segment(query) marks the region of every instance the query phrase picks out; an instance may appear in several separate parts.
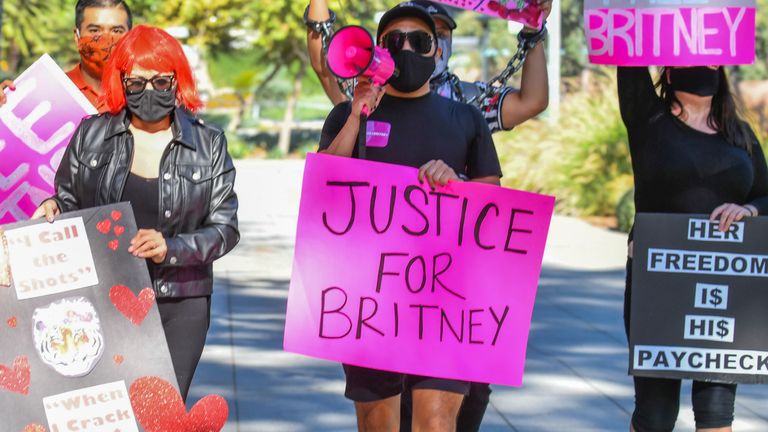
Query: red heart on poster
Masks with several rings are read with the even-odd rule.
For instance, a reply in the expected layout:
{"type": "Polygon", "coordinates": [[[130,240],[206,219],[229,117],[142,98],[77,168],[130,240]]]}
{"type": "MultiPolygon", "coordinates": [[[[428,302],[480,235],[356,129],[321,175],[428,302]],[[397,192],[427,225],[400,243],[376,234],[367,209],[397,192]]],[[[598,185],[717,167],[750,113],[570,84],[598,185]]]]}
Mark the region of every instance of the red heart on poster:
{"type": "Polygon", "coordinates": [[[121,219],[122,217],[122,213],[119,211],[115,210],[111,212],[111,218],[115,221],[117,221],[121,219]]]}
{"type": "Polygon", "coordinates": [[[134,295],[130,288],[122,285],[115,285],[110,290],[109,296],[111,301],[118,311],[136,326],[140,325],[144,320],[155,301],[155,296],[154,291],[150,288],[145,288],[140,292],[138,297],[134,295]]]}
{"type": "Polygon", "coordinates": [[[228,406],[225,399],[217,395],[209,395],[198,401],[188,413],[178,391],[168,382],[158,377],[143,377],[136,380],[130,387],[129,391],[131,403],[137,419],[146,432],[219,432],[224,426],[228,417],[228,406]]]}
{"type": "Polygon", "coordinates": [[[228,405],[225,399],[218,395],[207,395],[201,399],[193,406],[188,415],[187,422],[188,431],[203,432],[219,432],[224,426],[228,417],[228,405]]]}
{"type": "Polygon", "coordinates": [[[22,432],[47,432],[47,430],[44,426],[37,424],[29,424],[27,425],[26,425],[22,432]]]}
{"type": "Polygon", "coordinates": [[[110,231],[112,223],[109,219],[105,219],[98,223],[97,222],[96,228],[98,231],[105,235],[110,231]]]}
{"type": "Polygon", "coordinates": [[[108,246],[111,250],[115,251],[118,249],[119,245],[119,241],[117,240],[110,240],[112,241],[108,242],[108,246]]]}
{"type": "Polygon", "coordinates": [[[114,230],[115,235],[119,237],[120,236],[124,233],[125,229],[125,228],[119,225],[115,225],[114,230]]]}
{"type": "Polygon", "coordinates": [[[4,365],[0,365],[0,389],[4,389],[9,391],[26,395],[29,393],[29,387],[31,378],[31,374],[29,362],[27,356],[19,356],[15,358],[12,368],[4,365]]]}

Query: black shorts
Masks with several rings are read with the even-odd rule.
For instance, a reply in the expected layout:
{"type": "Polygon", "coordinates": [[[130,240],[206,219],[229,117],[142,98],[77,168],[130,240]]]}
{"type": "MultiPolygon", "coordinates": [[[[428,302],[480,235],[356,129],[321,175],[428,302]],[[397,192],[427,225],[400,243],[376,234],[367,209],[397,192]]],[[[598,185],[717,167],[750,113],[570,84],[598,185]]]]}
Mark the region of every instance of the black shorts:
{"type": "Polygon", "coordinates": [[[389,398],[401,394],[406,384],[415,390],[422,389],[438,390],[465,395],[469,393],[471,383],[466,381],[453,380],[404,374],[378,370],[343,364],[346,377],[346,384],[345,397],[356,402],[372,402],[389,398]]]}

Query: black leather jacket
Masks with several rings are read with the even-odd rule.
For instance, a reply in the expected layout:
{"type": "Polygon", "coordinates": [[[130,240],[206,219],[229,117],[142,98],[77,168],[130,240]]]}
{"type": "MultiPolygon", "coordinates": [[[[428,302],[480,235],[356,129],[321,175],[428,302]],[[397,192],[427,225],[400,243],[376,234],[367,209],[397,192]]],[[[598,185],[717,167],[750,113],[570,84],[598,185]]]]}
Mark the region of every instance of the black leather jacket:
{"type": "MultiPolygon", "coordinates": [[[[156,228],[166,239],[168,250],[165,261],[154,269],[154,289],[158,297],[192,297],[212,294],[213,278],[212,262],[230,251],[239,241],[237,217],[238,200],[234,191],[235,169],[227,150],[226,138],[222,131],[205,125],[203,121],[191,116],[181,109],[175,109],[172,125],[174,139],[162,155],[159,174],[159,214],[156,228]]],[[[118,115],[104,114],[84,119],[75,133],[65,152],[55,178],[56,201],[62,212],[70,211],[120,202],[132,162],[133,150],[133,137],[129,130],[129,117],[124,109],[118,115]]]]}

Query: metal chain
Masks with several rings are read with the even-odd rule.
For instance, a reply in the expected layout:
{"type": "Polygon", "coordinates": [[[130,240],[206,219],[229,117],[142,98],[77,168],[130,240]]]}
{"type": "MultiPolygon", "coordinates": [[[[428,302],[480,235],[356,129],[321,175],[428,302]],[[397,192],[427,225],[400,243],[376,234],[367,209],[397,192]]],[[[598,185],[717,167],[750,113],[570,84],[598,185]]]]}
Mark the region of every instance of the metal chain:
{"type": "Polygon", "coordinates": [[[529,51],[545,38],[546,34],[546,27],[531,37],[518,32],[518,46],[517,50],[501,73],[482,85],[479,94],[466,102],[470,104],[483,101],[502,92],[510,78],[523,67],[529,51]]]}

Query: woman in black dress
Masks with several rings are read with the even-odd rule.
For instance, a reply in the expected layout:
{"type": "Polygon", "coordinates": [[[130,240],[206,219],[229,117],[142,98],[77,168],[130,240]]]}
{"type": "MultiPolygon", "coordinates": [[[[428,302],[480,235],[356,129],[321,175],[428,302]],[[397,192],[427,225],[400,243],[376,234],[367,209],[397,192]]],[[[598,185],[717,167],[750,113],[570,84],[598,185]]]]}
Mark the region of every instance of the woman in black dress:
{"type": "MultiPolygon", "coordinates": [[[[731,223],[768,212],[768,170],[759,142],[747,124],[739,118],[723,67],[706,67],[663,68],[655,86],[647,68],[618,67],[619,100],[622,118],[627,128],[635,182],[636,212],[675,213],[703,213],[720,220],[720,229],[725,231],[731,223]]],[[[635,377],[635,408],[630,429],[637,432],[673,430],[678,415],[681,380],[635,377]]],[[[692,402],[698,431],[730,432],[733,419],[736,385],[731,383],[693,381],[692,402]]],[[[632,233],[630,243],[624,317],[628,336],[630,320],[632,233]]]]}

